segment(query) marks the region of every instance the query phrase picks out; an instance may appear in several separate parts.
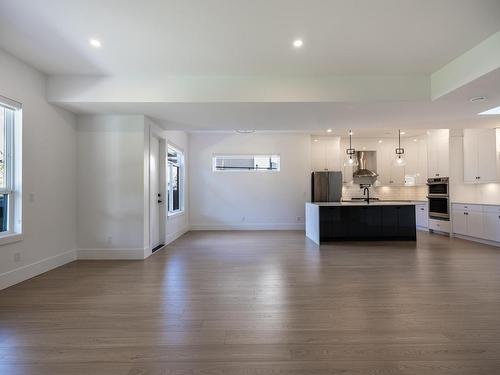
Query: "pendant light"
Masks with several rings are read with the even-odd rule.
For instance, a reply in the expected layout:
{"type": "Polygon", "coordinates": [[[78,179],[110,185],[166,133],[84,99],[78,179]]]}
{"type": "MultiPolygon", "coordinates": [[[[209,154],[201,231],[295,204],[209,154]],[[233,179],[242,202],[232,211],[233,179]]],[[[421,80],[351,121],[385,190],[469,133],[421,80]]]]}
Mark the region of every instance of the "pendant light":
{"type": "Polygon", "coordinates": [[[398,129],[398,146],[395,150],[395,154],[394,165],[397,166],[401,166],[401,167],[406,165],[406,162],[403,155],[404,155],[405,151],[401,146],[401,131],[402,130],[398,129]]]}
{"type": "Polygon", "coordinates": [[[358,164],[357,158],[356,156],[356,152],[354,148],[352,148],[352,130],[349,130],[349,146],[346,150],[347,157],[344,163],[344,166],[357,166],[358,164]]]}

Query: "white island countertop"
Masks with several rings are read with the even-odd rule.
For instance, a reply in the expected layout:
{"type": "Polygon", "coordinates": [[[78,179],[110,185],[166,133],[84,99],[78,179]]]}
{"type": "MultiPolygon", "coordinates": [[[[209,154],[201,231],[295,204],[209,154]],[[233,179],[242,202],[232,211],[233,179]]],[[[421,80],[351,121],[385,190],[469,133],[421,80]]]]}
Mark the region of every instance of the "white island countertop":
{"type": "Polygon", "coordinates": [[[414,205],[425,204],[425,201],[388,201],[370,200],[369,204],[365,201],[352,201],[330,202],[315,202],[311,203],[311,202],[305,203],[307,204],[319,206],[378,206],[393,206],[410,205],[414,205]]]}

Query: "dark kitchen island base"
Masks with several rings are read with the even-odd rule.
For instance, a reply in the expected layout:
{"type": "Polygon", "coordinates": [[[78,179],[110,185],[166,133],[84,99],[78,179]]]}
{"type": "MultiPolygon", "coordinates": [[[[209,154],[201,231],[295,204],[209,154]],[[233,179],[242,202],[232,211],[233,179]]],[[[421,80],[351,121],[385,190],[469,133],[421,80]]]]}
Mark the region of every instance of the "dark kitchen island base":
{"type": "Polygon", "coordinates": [[[333,241],[416,241],[416,221],[414,204],[400,204],[384,202],[371,204],[361,203],[351,204],[344,202],[334,203],[307,203],[318,207],[306,207],[306,234],[317,243],[333,241]],[[317,226],[317,230],[312,230],[312,237],[308,234],[313,226],[317,226]]]}

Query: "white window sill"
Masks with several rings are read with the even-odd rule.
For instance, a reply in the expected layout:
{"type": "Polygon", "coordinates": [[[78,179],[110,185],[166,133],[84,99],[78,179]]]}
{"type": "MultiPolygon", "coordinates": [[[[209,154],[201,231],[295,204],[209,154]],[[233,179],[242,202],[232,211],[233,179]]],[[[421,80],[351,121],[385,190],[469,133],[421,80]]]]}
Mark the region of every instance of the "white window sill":
{"type": "Polygon", "coordinates": [[[177,216],[183,215],[185,211],[184,210],[180,210],[178,211],[172,212],[167,214],[167,218],[173,218],[177,216]]]}
{"type": "Polygon", "coordinates": [[[7,234],[0,234],[0,246],[21,241],[23,240],[23,234],[21,233],[9,233],[7,234]]]}

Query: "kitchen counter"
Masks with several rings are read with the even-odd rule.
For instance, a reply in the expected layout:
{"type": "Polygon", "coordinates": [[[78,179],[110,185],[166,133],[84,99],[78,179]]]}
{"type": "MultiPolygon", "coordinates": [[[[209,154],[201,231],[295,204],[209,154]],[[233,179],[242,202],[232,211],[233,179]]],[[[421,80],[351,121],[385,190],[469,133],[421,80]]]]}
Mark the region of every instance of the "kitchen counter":
{"type": "Polygon", "coordinates": [[[306,236],[318,244],[329,241],[342,241],[355,240],[359,241],[372,240],[381,240],[416,241],[416,228],[415,205],[425,203],[420,201],[372,201],[368,204],[364,202],[324,202],[306,203],[306,236]]]}
{"type": "Polygon", "coordinates": [[[320,206],[361,206],[389,206],[400,205],[398,206],[405,205],[416,205],[428,203],[425,201],[390,201],[370,200],[370,204],[365,201],[352,201],[330,202],[321,202],[305,203],[320,206]]]}
{"type": "Polygon", "coordinates": [[[458,204],[467,205],[467,204],[471,205],[475,205],[492,206],[500,206],[500,203],[489,203],[475,202],[467,201],[469,202],[461,201],[452,201],[451,204],[458,204]]]}

